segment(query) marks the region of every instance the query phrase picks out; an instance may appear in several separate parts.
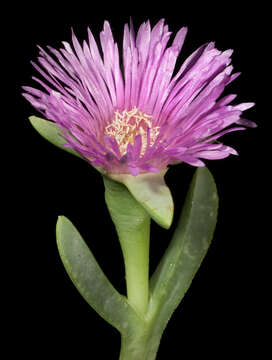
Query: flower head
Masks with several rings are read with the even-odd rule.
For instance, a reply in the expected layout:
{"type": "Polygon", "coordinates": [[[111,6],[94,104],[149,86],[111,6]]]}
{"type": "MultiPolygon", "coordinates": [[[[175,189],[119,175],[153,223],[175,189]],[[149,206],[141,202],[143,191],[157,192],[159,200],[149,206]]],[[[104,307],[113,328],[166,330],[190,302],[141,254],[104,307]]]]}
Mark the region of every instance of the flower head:
{"type": "Polygon", "coordinates": [[[90,163],[101,167],[110,173],[136,175],[140,173],[161,171],[169,164],[183,162],[196,166],[204,166],[202,159],[219,159],[238,153],[232,148],[217,142],[218,138],[228,132],[242,130],[247,126],[256,126],[251,122],[241,118],[242,112],[255,104],[245,103],[230,106],[236,95],[221,96],[225,87],[240,74],[232,73],[231,58],[232,50],[220,51],[215,48],[213,43],[205,44],[195,51],[182,65],[175,75],[173,74],[177,58],[183,45],[187,30],[184,26],[176,35],[171,45],[167,47],[171,34],[162,19],[152,29],[149,22],[143,23],[135,36],[132,23],[124,28],[122,59],[120,59],[118,46],[114,41],[109,23],[105,22],[103,30],[100,34],[102,55],[90,30],[88,28],[88,42],[84,41],[82,47],[73,32],[72,37],[73,49],[70,44],[63,42],[64,48],[58,50],[48,47],[49,53],[40,48],[39,66],[33,62],[33,65],[44,78],[46,83],[38,78],[33,77],[44,89],[43,91],[25,86],[25,98],[48,119],[56,123],[61,130],[67,146],[75,150],[90,163]],[[242,126],[230,126],[237,124],[242,126]]]}

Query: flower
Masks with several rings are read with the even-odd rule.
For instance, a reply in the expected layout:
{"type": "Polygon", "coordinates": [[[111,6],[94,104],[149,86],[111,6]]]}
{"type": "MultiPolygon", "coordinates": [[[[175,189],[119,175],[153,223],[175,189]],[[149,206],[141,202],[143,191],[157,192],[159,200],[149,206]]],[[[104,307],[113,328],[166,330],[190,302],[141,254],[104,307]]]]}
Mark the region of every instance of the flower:
{"type": "Polygon", "coordinates": [[[167,47],[171,35],[162,18],[151,30],[150,22],[142,23],[135,37],[132,21],[124,26],[122,61],[120,61],[118,45],[114,41],[109,23],[106,21],[100,36],[103,57],[90,30],[88,28],[88,43],[84,41],[82,47],[72,31],[72,46],[63,41],[64,48],[57,50],[48,46],[49,53],[39,47],[40,53],[38,60],[43,69],[36,64],[32,63],[46,81],[33,77],[44,89],[42,91],[25,85],[23,96],[48,119],[56,123],[61,130],[67,146],[75,150],[87,161],[113,174],[131,174],[135,176],[141,173],[162,171],[169,164],[185,162],[195,166],[204,166],[202,159],[220,159],[237,153],[234,149],[218,142],[217,139],[226,133],[256,126],[255,124],[240,117],[243,111],[253,106],[254,102],[230,105],[236,96],[231,94],[220,98],[225,87],[240,74],[232,73],[231,58],[232,50],[218,51],[212,42],[202,45],[185,61],[175,75],[173,74],[177,59],[186,37],[187,28],[183,27],[176,35],[171,45],[167,47]],[[241,125],[229,127],[235,124],[241,125]]]}

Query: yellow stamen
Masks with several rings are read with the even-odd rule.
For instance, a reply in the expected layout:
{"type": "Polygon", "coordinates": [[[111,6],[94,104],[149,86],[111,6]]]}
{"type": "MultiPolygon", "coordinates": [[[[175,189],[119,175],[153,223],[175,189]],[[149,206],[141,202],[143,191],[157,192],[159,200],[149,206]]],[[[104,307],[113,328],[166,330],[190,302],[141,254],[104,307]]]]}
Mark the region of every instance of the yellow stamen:
{"type": "Polygon", "coordinates": [[[125,110],[121,113],[117,110],[115,113],[115,117],[111,124],[105,127],[105,135],[111,137],[115,138],[119,147],[121,155],[127,154],[127,147],[128,143],[134,144],[134,140],[137,135],[141,135],[142,141],[142,145],[140,155],[141,158],[144,154],[147,146],[147,129],[150,128],[150,146],[154,146],[153,145],[159,133],[160,126],[152,127],[152,122],[149,120],[153,117],[150,115],[144,114],[135,107],[129,111],[125,110]]]}

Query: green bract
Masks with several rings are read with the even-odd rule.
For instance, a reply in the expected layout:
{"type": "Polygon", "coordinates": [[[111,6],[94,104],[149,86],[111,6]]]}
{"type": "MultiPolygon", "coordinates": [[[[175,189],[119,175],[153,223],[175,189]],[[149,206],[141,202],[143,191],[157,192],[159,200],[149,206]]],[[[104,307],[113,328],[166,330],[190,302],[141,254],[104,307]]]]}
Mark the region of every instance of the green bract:
{"type": "Polygon", "coordinates": [[[30,116],[29,119],[32,125],[39,134],[47,140],[59,148],[64,150],[78,157],[80,157],[80,155],[74,150],[70,148],[65,148],[63,145],[65,144],[65,140],[60,136],[58,135],[62,133],[62,132],[60,128],[54,123],[51,121],[46,120],[35,116],[30,116]]]}
{"type": "Polygon", "coordinates": [[[174,205],[170,190],[167,186],[164,181],[164,177],[166,170],[156,173],[150,173],[142,174],[135,176],[124,174],[117,175],[115,174],[110,176],[111,178],[124,184],[135,198],[144,208],[149,214],[154,221],[164,228],[168,229],[172,222],[174,209],[174,205]]]}

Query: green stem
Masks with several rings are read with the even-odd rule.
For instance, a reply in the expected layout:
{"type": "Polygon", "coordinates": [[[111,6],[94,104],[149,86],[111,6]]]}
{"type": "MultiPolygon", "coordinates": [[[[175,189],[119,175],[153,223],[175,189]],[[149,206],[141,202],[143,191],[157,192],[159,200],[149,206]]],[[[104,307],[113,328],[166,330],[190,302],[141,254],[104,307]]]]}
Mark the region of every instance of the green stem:
{"type": "Polygon", "coordinates": [[[124,258],[128,301],[137,311],[143,318],[147,310],[149,297],[149,247],[150,225],[150,217],[143,207],[137,202],[124,185],[104,177],[106,203],[118,234],[124,258]]]}
{"type": "Polygon", "coordinates": [[[157,352],[159,347],[161,336],[161,332],[156,331],[152,323],[146,323],[141,326],[134,328],[132,332],[128,335],[122,335],[121,340],[121,349],[120,356],[119,360],[155,360],[157,352]]]}
{"type": "Polygon", "coordinates": [[[149,292],[149,228],[147,225],[142,232],[131,234],[124,237],[120,237],[120,241],[125,263],[127,294],[128,300],[141,314],[145,314],[148,306],[149,292]]]}

